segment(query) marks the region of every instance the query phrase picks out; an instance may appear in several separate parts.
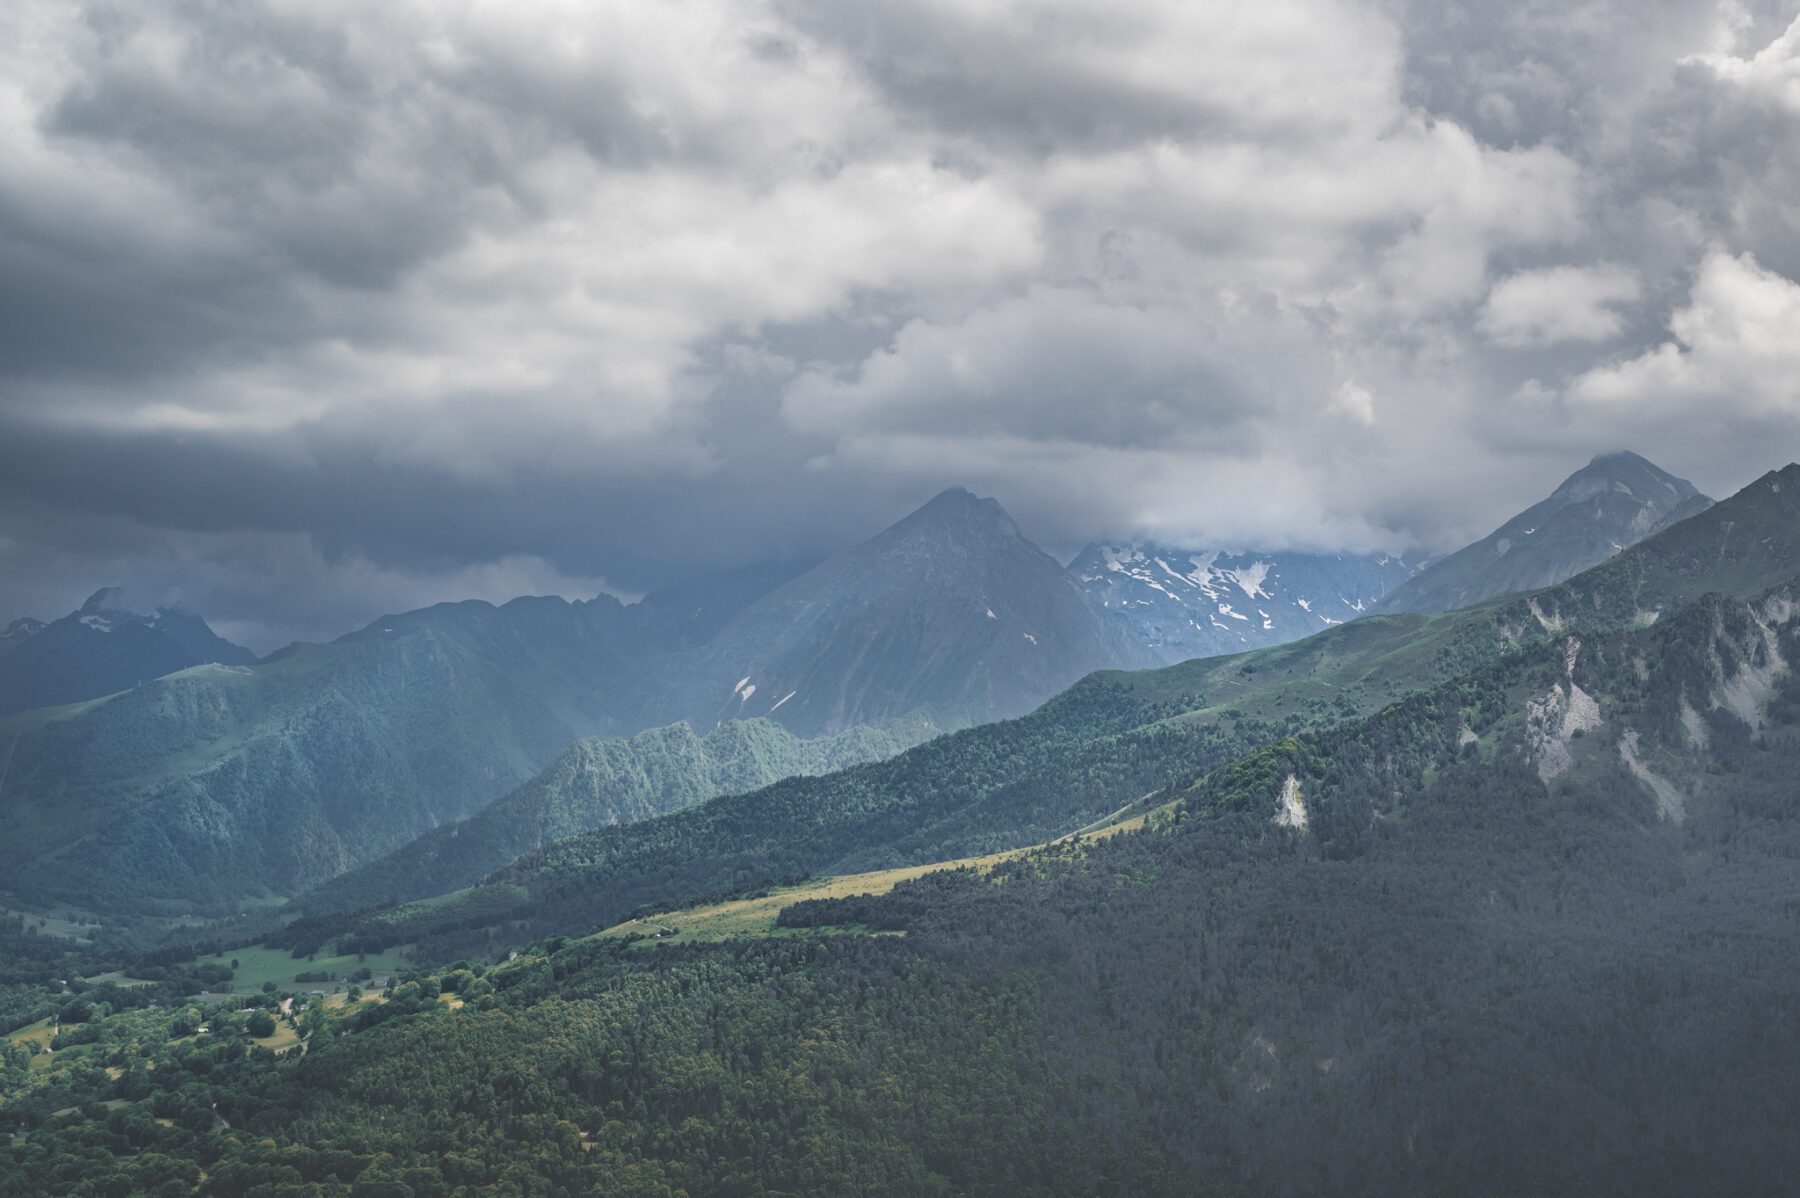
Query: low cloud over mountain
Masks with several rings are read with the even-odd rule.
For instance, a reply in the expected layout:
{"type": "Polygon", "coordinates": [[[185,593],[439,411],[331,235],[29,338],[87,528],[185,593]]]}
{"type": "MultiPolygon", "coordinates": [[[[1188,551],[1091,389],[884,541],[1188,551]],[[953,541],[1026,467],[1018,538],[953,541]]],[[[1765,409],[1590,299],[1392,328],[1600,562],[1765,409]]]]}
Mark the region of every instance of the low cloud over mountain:
{"type": "Polygon", "coordinates": [[[107,578],[183,594],[253,649],[338,632],[388,609],[514,589],[635,595],[732,564],[822,557],[951,484],[998,495],[1054,554],[1093,541],[1260,545],[1336,553],[1455,548],[1596,454],[1629,444],[1719,495],[1800,444],[1791,327],[1800,270],[1795,12],[1775,3],[1521,5],[1316,3],[961,6],[696,3],[671,7],[143,5],[25,1],[0,16],[0,307],[0,617],[53,617],[107,578]]]}

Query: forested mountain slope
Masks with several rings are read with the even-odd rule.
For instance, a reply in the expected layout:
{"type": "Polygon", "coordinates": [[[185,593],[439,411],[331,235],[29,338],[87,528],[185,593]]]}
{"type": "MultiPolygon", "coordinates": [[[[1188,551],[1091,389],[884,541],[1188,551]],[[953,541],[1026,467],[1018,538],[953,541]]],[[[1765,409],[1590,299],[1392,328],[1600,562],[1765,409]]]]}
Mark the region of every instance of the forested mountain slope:
{"type": "Polygon", "coordinates": [[[584,604],[524,599],[504,606],[457,604],[392,618],[333,644],[297,646],[252,667],[211,665],[184,670],[104,700],[0,719],[0,750],[7,762],[0,800],[0,874],[17,894],[75,902],[99,910],[236,910],[244,900],[297,891],[400,845],[439,823],[466,816],[535,773],[573,740],[614,726],[596,679],[619,676],[635,651],[611,599],[584,604]]]}
{"type": "Polygon", "coordinates": [[[0,638],[0,716],[37,707],[72,703],[105,696],[204,662],[243,666],[255,660],[253,653],[216,635],[201,616],[180,605],[137,612],[121,588],[105,588],[94,593],[78,610],[50,623],[26,619],[15,621],[0,638]]]}
{"type": "Polygon", "coordinates": [[[438,827],[394,852],[328,882],[296,903],[301,910],[320,911],[426,897],[468,885],[526,852],[590,829],[630,822],[681,809],[717,795],[756,789],[790,776],[815,775],[889,757],[938,733],[927,718],[919,716],[875,726],[856,726],[836,736],[806,740],[765,719],[726,722],[700,737],[684,722],[621,739],[589,738],[578,741],[532,779],[468,819],[438,827]]]}
{"type": "MultiPolygon", "coordinates": [[[[1748,601],[1711,595],[1644,627],[1547,638],[1360,719],[1277,742],[1161,793],[1145,831],[1047,848],[992,869],[930,873],[882,896],[794,903],[771,939],[677,947],[632,937],[552,938],[498,966],[444,969],[318,1025],[305,1056],[275,1062],[225,1032],[211,1047],[148,1038],[154,1070],[67,1069],[7,1099],[24,1132],[5,1147],[2,1176],[125,1188],[203,1164],[213,1189],[336,1183],[428,1193],[468,1186],[614,1193],[1487,1194],[1781,1193],[1800,1161],[1787,1116],[1800,1096],[1793,961],[1800,955],[1800,801],[1791,784],[1800,753],[1800,593],[1789,585],[1748,601]]],[[[127,1021],[98,1038],[144,1036],[127,1021]]]]}
{"type": "Polygon", "coordinates": [[[1205,769],[1280,736],[1366,713],[1515,651],[1573,632],[1587,634],[1637,626],[1707,590],[1753,595],[1790,577],[1800,561],[1800,465],[1772,472],[1728,500],[1556,588],[1448,615],[1368,618],[1287,646],[1138,673],[1095,675],[1030,716],[949,736],[882,763],[820,778],[792,779],[750,794],[728,796],[670,816],[573,837],[498,872],[486,885],[442,901],[308,926],[301,940],[349,930],[370,946],[425,939],[433,950],[454,955],[528,935],[608,923],[642,903],[672,903],[805,874],[898,866],[1014,847],[1074,829],[1185,774],[1205,769]]]}

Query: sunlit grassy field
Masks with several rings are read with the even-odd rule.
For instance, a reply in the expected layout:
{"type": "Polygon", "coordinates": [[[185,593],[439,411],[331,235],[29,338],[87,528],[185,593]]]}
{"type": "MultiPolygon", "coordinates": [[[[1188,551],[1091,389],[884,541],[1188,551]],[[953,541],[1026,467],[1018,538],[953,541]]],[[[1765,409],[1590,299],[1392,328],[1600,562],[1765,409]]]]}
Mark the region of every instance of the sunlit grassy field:
{"type": "MultiPolygon", "coordinates": [[[[780,909],[800,901],[884,894],[903,882],[946,869],[972,868],[986,872],[1001,863],[1045,847],[1036,845],[993,854],[873,872],[827,877],[776,890],[767,895],[700,906],[626,921],[596,934],[601,937],[643,936],[643,947],[788,935],[817,934],[816,929],[786,929],[775,926],[780,909]]],[[[1128,818],[1112,817],[1074,835],[1094,840],[1141,827],[1149,816],[1141,814],[1128,818]]],[[[1073,845],[1073,835],[1055,843],[1073,845]]]]}

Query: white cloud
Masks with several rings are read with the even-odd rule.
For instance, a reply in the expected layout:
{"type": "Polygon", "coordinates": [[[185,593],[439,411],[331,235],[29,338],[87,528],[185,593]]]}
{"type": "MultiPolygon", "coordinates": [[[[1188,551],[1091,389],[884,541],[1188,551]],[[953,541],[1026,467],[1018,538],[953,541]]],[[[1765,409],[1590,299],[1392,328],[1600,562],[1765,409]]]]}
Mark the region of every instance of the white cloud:
{"type": "Polygon", "coordinates": [[[1734,430],[1734,417],[1800,422],[1800,284],[1760,266],[1750,255],[1734,255],[1719,249],[1706,256],[1695,278],[1686,304],[1668,322],[1671,339],[1642,354],[1583,373],[1570,385],[1569,394],[1575,404],[1593,409],[1629,411],[1643,415],[1684,418],[1698,433],[1716,436],[1734,430]]]}
{"type": "Polygon", "coordinates": [[[1038,261],[1038,213],[992,180],[934,161],[931,143],[900,130],[838,58],[794,36],[768,8],[701,2],[650,7],[543,2],[504,6],[250,6],[228,13],[120,6],[100,33],[68,5],[21,6],[8,22],[15,37],[0,82],[0,132],[10,163],[0,194],[82,249],[118,242],[120,257],[147,260],[177,293],[186,275],[247,271],[272,324],[236,345],[215,326],[250,314],[193,312],[181,367],[167,381],[137,378],[127,387],[14,392],[59,421],[103,428],[260,433],[317,425],[378,433],[394,456],[479,475],[579,443],[620,468],[692,458],[695,348],[720,335],[827,316],[862,292],[914,298],[1009,278],[1038,261]],[[540,433],[496,437],[486,412],[503,403],[512,429],[540,433]]]}
{"type": "Polygon", "coordinates": [[[1385,0],[1021,0],[576,2],[132,4],[127,0],[16,0],[0,12],[0,301],[15,318],[0,327],[0,535],[38,545],[38,507],[138,520],[144,537],[245,523],[218,551],[250,564],[254,537],[313,534],[332,554],[285,576],[320,570],[320,606],[339,611],[336,561],[402,571],[429,559],[433,586],[480,586],[456,570],[518,552],[578,579],[636,562],[635,586],[708,562],[799,554],[869,532],[877,510],[953,482],[989,489],[1047,540],[1142,527],[1243,541],[1446,546],[1481,533],[1594,452],[1630,445],[1720,491],[1741,480],[1743,455],[1794,456],[1781,295],[1800,271],[1794,73],[1800,25],[1710,0],[1391,4],[1385,0]],[[1696,436],[1701,404],[1734,414],[1755,437],[1696,436]],[[173,486],[155,468],[172,459],[197,463],[173,486]],[[1653,314],[1678,310],[1665,346],[1653,314]]]}
{"type": "Polygon", "coordinates": [[[1218,439],[1243,412],[1246,396],[1222,363],[1211,332],[1183,310],[1110,304],[1093,291],[1046,288],[975,311],[956,324],[909,321],[889,346],[874,353],[845,376],[817,368],[796,379],[787,392],[782,410],[797,428],[830,432],[965,432],[979,437],[1004,432],[1025,439],[1085,441],[1096,444],[1136,445],[1188,439],[1199,429],[1218,439]]]}
{"type": "Polygon", "coordinates": [[[1369,389],[1354,381],[1346,380],[1334,391],[1333,409],[1343,413],[1365,425],[1373,425],[1376,419],[1374,397],[1369,389]]]}
{"type": "Polygon", "coordinates": [[[1691,56],[1687,61],[1707,67],[1725,81],[1796,113],[1800,113],[1800,16],[1796,17],[1781,34],[1753,55],[1744,57],[1731,53],[1744,22],[1742,11],[1733,5],[1726,7],[1719,47],[1710,53],[1691,56]]]}
{"type": "Polygon", "coordinates": [[[1566,266],[1516,273],[1495,284],[1477,322],[1481,331],[1494,343],[1511,348],[1545,346],[1573,342],[1604,342],[1618,337],[1625,327],[1619,308],[1637,301],[1642,291],[1633,273],[1615,265],[1590,267],[1566,266]]]}

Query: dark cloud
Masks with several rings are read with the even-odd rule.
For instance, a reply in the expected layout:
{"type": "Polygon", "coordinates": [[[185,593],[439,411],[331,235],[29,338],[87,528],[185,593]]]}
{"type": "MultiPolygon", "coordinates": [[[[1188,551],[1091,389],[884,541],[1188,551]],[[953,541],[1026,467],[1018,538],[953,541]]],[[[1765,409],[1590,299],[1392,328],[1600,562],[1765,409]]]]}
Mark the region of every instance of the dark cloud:
{"type": "Polygon", "coordinates": [[[56,615],[103,581],[182,595],[261,648],[290,635],[324,636],[398,606],[517,590],[633,592],[756,560],[804,557],[854,541],[953,482],[999,495],[1047,546],[1068,552],[1089,536],[1140,533],[1246,546],[1438,548],[1480,534],[1596,452],[1631,446],[1719,494],[1800,450],[1790,318],[1800,277],[1799,25],[1792,0],[1548,3],[974,3],[352,6],[25,0],[0,21],[0,614],[56,615]]]}

